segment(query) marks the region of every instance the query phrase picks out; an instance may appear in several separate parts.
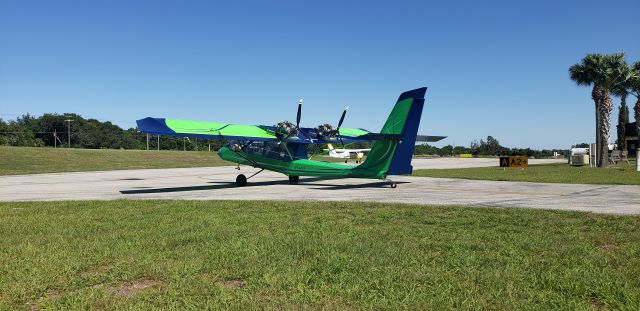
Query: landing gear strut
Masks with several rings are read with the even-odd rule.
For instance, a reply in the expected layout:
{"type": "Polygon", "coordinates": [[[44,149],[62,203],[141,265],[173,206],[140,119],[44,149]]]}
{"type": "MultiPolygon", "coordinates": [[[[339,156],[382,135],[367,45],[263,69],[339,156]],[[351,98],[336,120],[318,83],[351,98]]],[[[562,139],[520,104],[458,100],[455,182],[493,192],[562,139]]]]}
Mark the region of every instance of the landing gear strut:
{"type": "Polygon", "coordinates": [[[299,180],[299,176],[295,176],[291,175],[289,177],[289,182],[292,184],[297,184],[299,180]]]}

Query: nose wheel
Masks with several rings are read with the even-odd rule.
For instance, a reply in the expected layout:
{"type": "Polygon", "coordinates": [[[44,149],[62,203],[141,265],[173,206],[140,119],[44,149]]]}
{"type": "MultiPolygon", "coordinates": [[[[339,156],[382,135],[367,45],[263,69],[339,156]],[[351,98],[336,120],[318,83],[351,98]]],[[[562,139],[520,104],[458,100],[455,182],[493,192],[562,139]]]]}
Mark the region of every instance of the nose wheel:
{"type": "Polygon", "coordinates": [[[289,182],[292,184],[297,184],[299,180],[299,176],[294,176],[290,175],[289,178],[289,182]]]}

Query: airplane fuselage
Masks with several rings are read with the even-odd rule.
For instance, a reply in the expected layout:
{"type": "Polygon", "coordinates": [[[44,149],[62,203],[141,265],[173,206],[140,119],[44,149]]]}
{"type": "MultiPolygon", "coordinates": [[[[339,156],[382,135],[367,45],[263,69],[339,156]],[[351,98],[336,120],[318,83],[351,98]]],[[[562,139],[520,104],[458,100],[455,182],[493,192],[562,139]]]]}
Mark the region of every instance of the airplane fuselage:
{"type": "Polygon", "coordinates": [[[385,179],[386,173],[367,166],[363,164],[356,166],[305,159],[299,159],[287,160],[288,156],[284,153],[282,158],[272,157],[250,152],[232,150],[228,147],[223,147],[218,151],[218,155],[224,160],[243,165],[251,166],[281,173],[290,176],[309,176],[333,178],[343,178],[347,177],[362,178],[385,179]]]}

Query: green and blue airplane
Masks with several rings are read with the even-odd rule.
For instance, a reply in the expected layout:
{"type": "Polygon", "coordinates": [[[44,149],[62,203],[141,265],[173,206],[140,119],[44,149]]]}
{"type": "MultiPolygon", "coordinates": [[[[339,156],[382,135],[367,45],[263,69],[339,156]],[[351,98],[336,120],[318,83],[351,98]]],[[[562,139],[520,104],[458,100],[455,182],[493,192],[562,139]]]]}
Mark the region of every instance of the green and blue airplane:
{"type": "Polygon", "coordinates": [[[138,129],[142,132],[150,134],[225,140],[229,142],[226,146],[219,149],[218,154],[222,159],[242,165],[246,165],[262,169],[247,178],[244,174],[237,175],[236,182],[238,186],[245,186],[248,179],[265,170],[275,171],[287,175],[291,183],[297,183],[300,176],[310,176],[328,178],[363,178],[384,180],[394,189],[397,184],[388,179],[388,175],[407,175],[412,173],[411,162],[424,103],[424,98],[427,88],[423,87],[405,92],[401,94],[379,133],[373,133],[363,129],[349,128],[341,128],[346,112],[345,108],[335,129],[327,123],[316,128],[300,128],[302,100],[298,105],[296,125],[286,121],[274,126],[229,124],[230,123],[206,122],[159,118],[146,118],[137,120],[138,129]],[[343,143],[364,142],[374,142],[365,161],[356,166],[313,160],[309,159],[308,146],[314,144],[324,144],[338,142],[343,143]]]}

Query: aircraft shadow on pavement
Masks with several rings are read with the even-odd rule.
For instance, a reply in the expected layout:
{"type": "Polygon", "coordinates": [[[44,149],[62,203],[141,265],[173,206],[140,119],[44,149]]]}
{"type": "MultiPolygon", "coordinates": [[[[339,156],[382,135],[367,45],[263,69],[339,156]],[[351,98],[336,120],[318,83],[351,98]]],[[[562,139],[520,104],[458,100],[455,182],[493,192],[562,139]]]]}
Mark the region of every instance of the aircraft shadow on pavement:
{"type": "MultiPolygon", "coordinates": [[[[312,189],[325,190],[341,190],[348,189],[371,188],[390,188],[389,183],[385,182],[369,182],[371,183],[353,184],[338,185],[332,184],[313,184],[313,186],[319,186],[312,189]]],[[[398,185],[407,183],[411,182],[394,182],[398,185]]]]}
{"type": "MultiPolygon", "coordinates": [[[[178,192],[191,191],[210,190],[223,189],[234,188],[238,188],[235,182],[211,182],[209,183],[216,183],[212,185],[192,186],[178,187],[156,188],[145,189],[125,190],[120,191],[121,194],[142,194],[157,193],[178,192]]],[[[281,181],[270,181],[256,182],[252,183],[250,182],[244,187],[261,186],[274,185],[285,184],[289,184],[289,182],[285,180],[281,181]]]]}
{"type": "MultiPolygon", "coordinates": [[[[120,194],[145,194],[158,193],[181,192],[191,191],[214,190],[221,189],[238,188],[234,182],[208,182],[212,185],[176,187],[156,188],[151,188],[127,190],[121,190],[120,194]]],[[[338,190],[364,188],[383,188],[388,187],[388,183],[384,182],[371,182],[373,183],[352,184],[346,185],[324,184],[308,184],[311,186],[316,186],[312,189],[329,190],[338,190]]],[[[270,181],[248,182],[246,187],[277,185],[289,185],[288,180],[272,180],[270,181]]],[[[310,178],[306,179],[301,179],[299,184],[303,185],[307,182],[321,181],[328,180],[325,178],[310,178]]],[[[401,184],[408,183],[410,182],[396,182],[396,184],[401,184]]],[[[296,185],[292,185],[294,188],[296,185]]]]}

